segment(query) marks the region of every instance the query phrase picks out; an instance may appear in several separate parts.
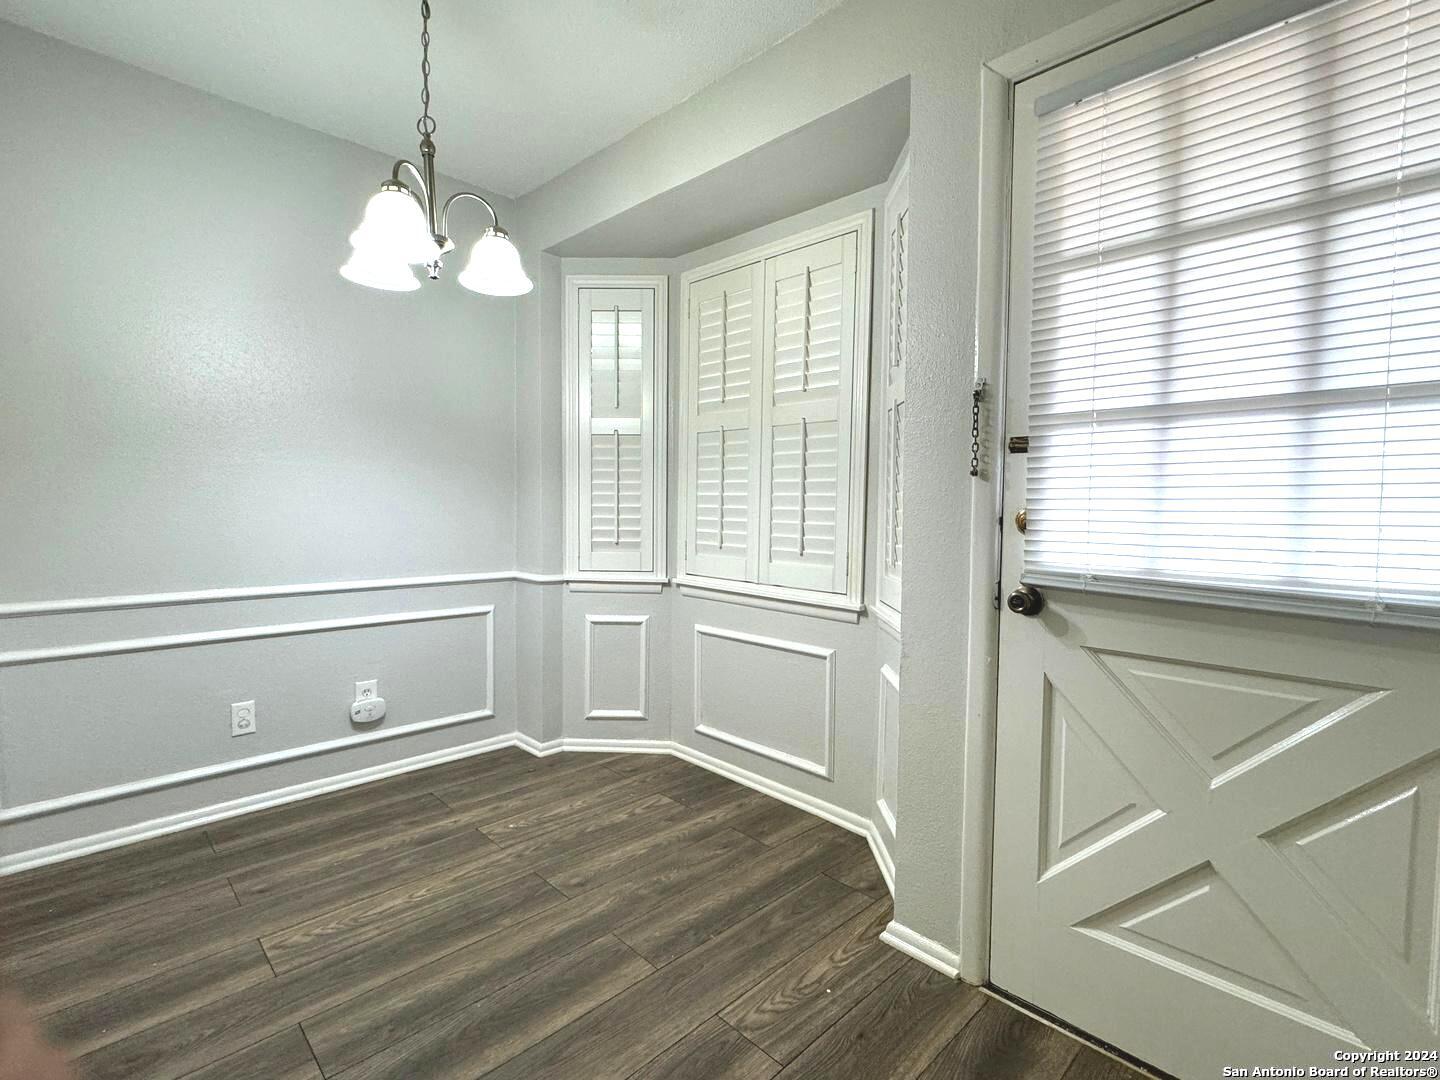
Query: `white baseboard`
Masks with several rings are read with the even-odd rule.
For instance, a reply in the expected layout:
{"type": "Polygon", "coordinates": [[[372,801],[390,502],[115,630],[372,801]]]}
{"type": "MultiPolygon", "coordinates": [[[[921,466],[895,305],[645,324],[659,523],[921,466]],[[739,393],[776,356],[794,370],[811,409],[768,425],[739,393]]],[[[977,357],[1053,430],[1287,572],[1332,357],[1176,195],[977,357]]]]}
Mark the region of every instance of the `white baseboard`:
{"type": "Polygon", "coordinates": [[[893,920],[881,935],[881,940],[902,952],[922,962],[950,978],[959,978],[959,954],[893,920]]]}
{"type": "Polygon", "coordinates": [[[440,750],[208,806],[18,853],[0,857],[0,877],[133,843],[386,778],[515,745],[518,741],[511,732],[457,747],[440,750]]]}
{"type": "Polygon", "coordinates": [[[886,842],[883,828],[879,823],[871,822],[868,837],[871,850],[890,893],[893,899],[895,891],[895,867],[894,858],[886,842]]]}
{"type": "MultiPolygon", "coordinates": [[[[894,864],[876,823],[854,813],[674,741],[588,738],[561,738],[543,742],[525,733],[509,732],[458,747],[433,752],[212,805],[7,856],[0,856],[0,877],[316,796],[510,746],[518,747],[540,758],[566,752],[669,754],[711,771],[865,837],[889,890],[894,896],[894,864]]],[[[917,951],[919,945],[899,943],[888,936],[899,926],[893,922],[882,939],[943,971],[943,965],[917,951]]],[[[902,929],[908,940],[925,943],[938,956],[955,956],[936,944],[902,929]]]]}
{"type": "Polygon", "coordinates": [[[430,731],[494,718],[494,711],[488,707],[480,710],[367,732],[196,768],[23,804],[0,810],[0,825],[8,824],[150,793],[156,791],[302,759],[430,731]]]}

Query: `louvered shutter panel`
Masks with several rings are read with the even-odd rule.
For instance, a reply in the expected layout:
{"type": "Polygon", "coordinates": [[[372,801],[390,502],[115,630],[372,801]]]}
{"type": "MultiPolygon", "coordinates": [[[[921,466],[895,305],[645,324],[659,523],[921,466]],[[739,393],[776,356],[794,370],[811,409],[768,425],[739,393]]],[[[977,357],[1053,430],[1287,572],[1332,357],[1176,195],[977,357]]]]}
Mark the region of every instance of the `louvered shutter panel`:
{"type": "Polygon", "coordinates": [[[1332,4],[1038,117],[1033,179],[1034,243],[1030,290],[1030,413],[1025,560],[1026,580],[1084,587],[1271,596],[1360,610],[1372,618],[1434,618],[1440,600],[1440,245],[1440,0],[1354,0],[1332,4]]]}
{"type": "Polygon", "coordinates": [[[654,570],[653,518],[656,481],[653,475],[655,294],[653,289],[579,289],[578,333],[579,449],[579,570],[646,572],[654,570]]]}
{"type": "Polygon", "coordinates": [[[845,592],[848,554],[847,542],[856,283],[856,234],[850,233],[765,260],[765,385],[766,435],[761,454],[763,540],[759,579],[763,583],[835,592],[845,592]]]}
{"type": "Polygon", "coordinates": [[[754,580],[757,547],[758,433],[761,403],[758,377],[763,351],[761,344],[761,267],[758,263],[693,283],[689,293],[688,329],[692,362],[688,392],[689,482],[687,560],[689,573],[737,580],[754,580]]]}
{"type": "Polygon", "coordinates": [[[903,431],[905,392],[905,368],[908,339],[907,299],[909,206],[908,159],[901,165],[885,205],[886,309],[886,356],[883,392],[885,419],[881,460],[880,570],[878,582],[878,600],[900,611],[903,544],[903,431]]]}

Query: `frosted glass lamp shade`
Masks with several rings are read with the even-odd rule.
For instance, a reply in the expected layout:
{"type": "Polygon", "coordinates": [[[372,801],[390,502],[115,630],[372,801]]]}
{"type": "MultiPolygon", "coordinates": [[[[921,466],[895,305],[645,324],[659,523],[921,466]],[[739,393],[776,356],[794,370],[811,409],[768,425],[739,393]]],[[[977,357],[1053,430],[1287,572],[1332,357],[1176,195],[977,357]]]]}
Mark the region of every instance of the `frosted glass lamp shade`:
{"type": "Polygon", "coordinates": [[[534,286],[524,270],[519,253],[503,229],[491,226],[473,246],[466,266],[456,280],[461,286],[478,293],[495,296],[515,296],[527,294],[534,286]]]}
{"type": "MultiPolygon", "coordinates": [[[[383,256],[368,248],[357,246],[353,247],[350,259],[338,270],[342,276],[353,283],[385,291],[410,292],[420,288],[420,282],[404,261],[383,256]]],[[[358,232],[352,236],[352,243],[358,232]]]]}
{"type": "Polygon", "coordinates": [[[440,258],[441,250],[431,235],[424,210],[409,190],[394,182],[387,182],[367,203],[362,223],[352,237],[352,243],[358,252],[362,250],[388,261],[397,261],[408,264],[427,264],[440,258]]]}

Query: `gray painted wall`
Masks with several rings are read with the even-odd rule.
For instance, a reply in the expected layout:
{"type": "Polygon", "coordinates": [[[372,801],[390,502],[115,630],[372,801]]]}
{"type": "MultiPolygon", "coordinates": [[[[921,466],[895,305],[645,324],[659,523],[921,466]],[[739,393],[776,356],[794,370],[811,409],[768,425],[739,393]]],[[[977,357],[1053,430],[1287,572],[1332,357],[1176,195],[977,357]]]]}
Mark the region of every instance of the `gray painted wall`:
{"type": "MultiPolygon", "coordinates": [[[[11,182],[0,231],[7,272],[0,313],[0,603],[494,571],[516,566],[515,302],[471,295],[449,280],[410,294],[384,294],[349,284],[336,273],[365,202],[391,164],[377,154],[0,22],[0,141],[11,182]]],[[[349,736],[353,680],[377,676],[392,711],[385,728],[472,711],[484,706],[486,617],[472,617],[0,668],[0,814],[16,806],[349,736]],[[259,732],[231,739],[229,703],[258,699],[259,732]]],[[[0,843],[13,852],[338,772],[456,746],[514,726],[514,585],[504,583],[0,619],[0,651],[494,603],[496,718],[5,825],[0,843]]]]}

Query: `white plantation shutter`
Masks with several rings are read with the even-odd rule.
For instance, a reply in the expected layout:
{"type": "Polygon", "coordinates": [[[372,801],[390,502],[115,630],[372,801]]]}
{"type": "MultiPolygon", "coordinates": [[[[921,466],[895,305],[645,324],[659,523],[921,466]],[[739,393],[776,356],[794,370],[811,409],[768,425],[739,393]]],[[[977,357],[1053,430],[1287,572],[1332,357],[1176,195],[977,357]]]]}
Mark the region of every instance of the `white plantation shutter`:
{"type": "Polygon", "coordinates": [[[758,438],[762,403],[759,388],[762,271],[759,262],[691,284],[689,293],[688,326],[690,358],[687,427],[689,467],[687,562],[692,573],[738,580],[753,580],[758,546],[756,499],[758,491],[758,438]]]}
{"type": "Polygon", "coordinates": [[[655,566],[654,524],[656,483],[654,474],[655,352],[655,290],[646,288],[578,289],[577,327],[579,455],[577,506],[578,570],[584,572],[651,572],[655,566]]]}
{"type": "Polygon", "coordinates": [[[834,592],[846,591],[848,553],[843,530],[848,520],[852,381],[854,377],[854,320],[856,297],[856,234],[850,233],[765,260],[765,424],[770,436],[762,444],[761,516],[766,532],[759,573],[760,582],[834,592]]]}
{"type": "Polygon", "coordinates": [[[908,339],[908,314],[907,310],[909,206],[908,189],[908,157],[900,166],[885,205],[886,285],[886,360],[883,371],[884,424],[880,486],[880,561],[878,583],[878,599],[895,610],[900,610],[903,548],[903,430],[905,391],[905,367],[908,339]]]}
{"type": "Polygon", "coordinates": [[[1345,0],[1040,116],[1035,150],[1026,579],[1038,583],[1130,587],[1138,580],[1173,589],[1258,594],[1369,610],[1373,617],[1417,618],[1440,602],[1440,0],[1345,0]]]}

